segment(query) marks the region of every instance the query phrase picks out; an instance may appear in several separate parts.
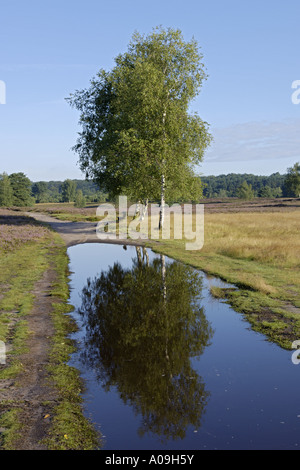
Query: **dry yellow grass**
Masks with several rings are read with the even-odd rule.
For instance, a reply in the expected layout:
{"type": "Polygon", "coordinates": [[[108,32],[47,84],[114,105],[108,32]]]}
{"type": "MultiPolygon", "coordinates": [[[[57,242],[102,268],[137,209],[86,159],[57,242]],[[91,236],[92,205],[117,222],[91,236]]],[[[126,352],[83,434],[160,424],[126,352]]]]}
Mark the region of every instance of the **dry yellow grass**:
{"type": "Polygon", "coordinates": [[[260,212],[207,213],[204,217],[204,247],[198,251],[185,251],[184,240],[172,240],[173,226],[171,219],[171,241],[159,241],[163,248],[169,255],[221,277],[242,287],[248,288],[266,295],[274,297],[290,297],[298,303],[294,296],[299,297],[300,291],[300,239],[299,235],[300,227],[299,211],[260,212]]]}
{"type": "Polygon", "coordinates": [[[221,278],[240,289],[213,289],[212,295],[226,298],[236,311],[246,314],[249,321],[255,330],[263,332],[268,338],[285,348],[290,349],[292,341],[299,338],[300,330],[300,214],[299,210],[291,210],[287,209],[283,211],[261,212],[214,212],[206,213],[204,219],[204,229],[205,233],[203,249],[196,251],[186,251],[184,240],[161,240],[157,243],[150,243],[153,249],[185,263],[189,264],[210,274],[221,278]]]}
{"type": "Polygon", "coordinates": [[[202,251],[203,254],[212,252],[236,259],[246,259],[260,262],[266,264],[285,267],[300,267],[300,217],[298,211],[293,212],[263,213],[217,213],[205,215],[205,242],[202,251]]]}

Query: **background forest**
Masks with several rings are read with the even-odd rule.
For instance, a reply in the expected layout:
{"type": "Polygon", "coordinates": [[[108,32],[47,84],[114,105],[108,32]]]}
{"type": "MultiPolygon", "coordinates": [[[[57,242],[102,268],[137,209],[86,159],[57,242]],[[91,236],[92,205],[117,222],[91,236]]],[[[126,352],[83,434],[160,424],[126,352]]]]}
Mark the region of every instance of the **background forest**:
{"type": "MultiPolygon", "coordinates": [[[[9,175],[3,173],[0,177],[0,206],[30,206],[36,203],[46,203],[75,202],[75,205],[83,207],[88,203],[100,203],[113,200],[108,193],[106,193],[99,188],[97,184],[91,181],[75,179],[75,180],[68,179],[64,181],[48,181],[32,182],[22,173],[16,173],[9,175]]],[[[287,175],[283,175],[276,173],[269,176],[259,176],[251,174],[233,174],[213,176],[201,176],[201,180],[204,198],[230,198],[251,199],[255,197],[271,198],[290,197],[296,197],[298,196],[292,188],[287,175]]],[[[168,201],[169,203],[180,202],[187,202],[178,200],[179,201],[168,201]]]]}

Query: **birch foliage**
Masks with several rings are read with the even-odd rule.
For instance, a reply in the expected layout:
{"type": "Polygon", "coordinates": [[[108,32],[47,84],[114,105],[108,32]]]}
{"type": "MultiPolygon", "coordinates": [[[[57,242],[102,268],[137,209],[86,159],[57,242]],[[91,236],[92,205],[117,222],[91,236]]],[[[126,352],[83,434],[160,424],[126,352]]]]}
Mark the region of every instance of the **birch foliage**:
{"type": "Polygon", "coordinates": [[[201,197],[201,187],[194,184],[195,176],[194,167],[201,162],[205,150],[211,140],[207,124],[197,114],[189,112],[190,103],[198,94],[207,76],[197,42],[194,39],[185,43],[180,30],[155,28],[150,35],[134,34],[126,52],[116,57],[114,66],[111,71],[100,70],[96,78],[92,80],[89,89],[75,92],[68,100],[72,106],[80,111],[80,124],[82,129],[74,148],[79,156],[80,167],[88,177],[97,181],[103,189],[113,195],[125,194],[132,199],[141,200],[156,200],[180,198],[191,198],[190,188],[198,187],[198,196],[201,197]]]}

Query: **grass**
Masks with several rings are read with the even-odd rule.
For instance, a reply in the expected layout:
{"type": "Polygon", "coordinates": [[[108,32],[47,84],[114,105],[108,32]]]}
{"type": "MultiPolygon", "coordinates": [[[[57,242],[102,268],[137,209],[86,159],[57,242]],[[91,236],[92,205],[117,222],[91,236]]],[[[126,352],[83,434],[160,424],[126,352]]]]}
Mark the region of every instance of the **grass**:
{"type": "Polygon", "coordinates": [[[48,261],[45,255],[51,236],[50,232],[34,223],[28,223],[28,219],[18,216],[14,224],[1,225],[0,236],[0,284],[1,288],[0,309],[0,340],[5,343],[9,343],[11,347],[10,359],[7,367],[0,369],[0,379],[10,378],[15,376],[22,368],[20,357],[25,347],[26,339],[29,335],[27,325],[26,316],[30,311],[33,305],[34,297],[32,292],[35,284],[41,277],[48,265],[48,261]]]}
{"type": "MultiPolygon", "coordinates": [[[[299,322],[300,296],[300,236],[299,200],[295,199],[259,199],[247,201],[225,199],[227,200],[205,200],[205,237],[204,247],[199,251],[186,251],[185,240],[172,240],[174,230],[171,219],[171,239],[146,242],[153,250],[167,255],[224,280],[239,288],[213,292],[220,298],[224,298],[235,310],[244,314],[255,330],[262,331],[269,339],[290,350],[292,340],[300,338],[299,322]]],[[[64,220],[77,221],[96,221],[96,205],[82,209],[74,208],[72,204],[45,205],[36,205],[35,210],[42,211],[64,220]]]]}
{"type": "MultiPolygon", "coordinates": [[[[52,426],[46,444],[48,449],[72,450],[93,449],[99,447],[99,437],[90,421],[83,416],[81,393],[83,388],[78,371],[66,364],[75,348],[68,336],[76,328],[68,314],[72,309],[68,302],[69,296],[69,282],[68,259],[65,246],[58,235],[29,218],[18,215],[5,218],[0,216],[1,227],[0,234],[0,340],[9,346],[6,365],[0,365],[0,389],[4,379],[17,379],[23,370],[22,356],[27,350],[27,340],[29,336],[27,317],[33,307],[34,299],[33,289],[36,283],[47,269],[54,269],[56,280],[51,287],[49,295],[52,301],[51,314],[55,332],[52,338],[51,352],[48,367],[50,384],[57,390],[57,405],[51,410],[52,426]]],[[[0,401],[0,427],[5,429],[1,434],[1,448],[5,450],[13,449],[22,430],[22,403],[0,401]]]]}
{"type": "MultiPolygon", "coordinates": [[[[232,284],[231,288],[212,287],[212,295],[227,302],[238,312],[242,313],[255,331],[261,332],[270,340],[289,350],[292,342],[300,338],[300,221],[297,201],[282,201],[274,200],[268,203],[260,201],[249,204],[233,203],[206,203],[205,208],[205,241],[202,251],[186,251],[185,240],[150,240],[145,243],[155,251],[185,263],[232,284]]],[[[82,385],[78,372],[66,364],[75,347],[67,336],[76,327],[67,314],[70,310],[68,284],[68,257],[59,237],[50,232],[28,231],[22,225],[22,233],[25,238],[21,243],[13,228],[2,230],[0,246],[0,283],[1,287],[0,304],[0,339],[12,345],[8,368],[0,370],[0,378],[17,376],[22,367],[21,357],[26,345],[27,330],[26,317],[33,304],[32,288],[52,261],[58,280],[52,285],[52,317],[55,328],[49,366],[52,381],[59,392],[59,400],[55,408],[51,431],[46,443],[49,449],[93,449],[99,441],[92,426],[82,415],[81,402],[82,385]]],[[[64,220],[77,221],[97,221],[95,205],[84,209],[77,209],[70,205],[52,205],[36,206],[34,210],[42,211],[64,220]]],[[[13,436],[19,434],[18,416],[16,409],[7,405],[1,419],[7,428],[6,448],[12,447],[13,436]]]]}
{"type": "Polygon", "coordinates": [[[205,218],[205,229],[206,241],[202,254],[214,252],[228,258],[252,261],[256,261],[263,264],[273,266],[293,268],[299,268],[300,262],[300,239],[297,235],[300,223],[298,212],[281,212],[277,213],[249,213],[227,214],[207,214],[205,218]]]}
{"type": "Polygon", "coordinates": [[[163,240],[147,243],[153,250],[167,255],[173,258],[200,269],[209,274],[216,276],[237,287],[239,289],[226,289],[214,288],[212,294],[219,298],[224,298],[231,304],[236,311],[246,314],[248,320],[256,331],[262,331],[269,339],[290,350],[292,341],[300,338],[300,270],[300,239],[299,235],[300,227],[299,211],[288,211],[267,213],[252,212],[242,213],[209,213],[205,215],[205,242],[201,251],[186,251],[184,240],[163,240]]]}
{"type": "Polygon", "coordinates": [[[55,300],[52,305],[53,309],[52,316],[54,327],[56,332],[52,340],[52,346],[50,354],[50,361],[48,368],[51,375],[51,379],[59,392],[60,400],[58,404],[53,411],[55,416],[52,422],[51,432],[45,442],[49,450],[96,450],[100,445],[100,437],[93,427],[92,423],[83,416],[82,409],[82,401],[81,394],[83,390],[83,384],[78,370],[72,367],[67,364],[71,355],[75,351],[75,347],[68,335],[76,330],[76,325],[67,314],[74,308],[68,302],[69,295],[68,276],[69,275],[68,266],[69,261],[64,248],[53,253],[56,264],[57,281],[53,284],[51,294],[55,300]]]}
{"type": "Polygon", "coordinates": [[[2,434],[2,445],[0,449],[10,450],[14,450],[14,442],[21,436],[22,432],[22,427],[19,420],[19,410],[15,408],[4,412],[0,417],[0,426],[6,430],[2,434]]]}
{"type": "Polygon", "coordinates": [[[89,204],[84,208],[80,208],[74,207],[74,203],[41,203],[36,205],[32,208],[28,208],[28,211],[39,212],[52,216],[58,219],[63,221],[78,222],[95,222],[100,219],[96,216],[96,210],[97,204],[89,204]]]}
{"type": "MultiPolygon", "coordinates": [[[[9,348],[6,365],[0,367],[0,387],[3,380],[16,379],[23,370],[22,354],[27,351],[26,344],[29,334],[26,318],[33,306],[34,296],[32,292],[34,285],[41,277],[48,265],[48,261],[45,256],[47,246],[51,238],[51,234],[46,232],[42,227],[39,233],[39,227],[33,225],[35,236],[21,243],[24,232],[30,233],[31,225],[23,218],[18,218],[18,223],[5,227],[1,234],[0,265],[0,284],[2,288],[0,303],[0,338],[9,348]]],[[[21,417],[23,404],[13,402],[9,404],[5,402],[0,402],[0,427],[4,428],[1,438],[1,448],[7,450],[14,449],[15,443],[22,431],[21,417]]]]}

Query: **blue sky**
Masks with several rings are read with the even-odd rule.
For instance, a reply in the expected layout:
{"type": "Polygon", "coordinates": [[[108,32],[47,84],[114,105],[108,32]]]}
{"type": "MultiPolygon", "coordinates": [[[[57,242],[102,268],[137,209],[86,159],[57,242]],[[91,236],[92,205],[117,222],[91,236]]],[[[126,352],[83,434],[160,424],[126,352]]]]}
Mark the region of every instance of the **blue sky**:
{"type": "Polygon", "coordinates": [[[108,0],[50,0],[0,0],[0,80],[6,83],[6,104],[0,104],[0,172],[24,172],[32,181],[62,180],[68,178],[83,178],[77,163],[77,155],[71,151],[79,131],[77,111],[70,108],[65,99],[70,93],[88,86],[90,80],[100,68],[109,69],[113,67],[115,56],[125,51],[134,31],[147,34],[156,26],[179,28],[187,41],[194,37],[201,47],[209,77],[191,108],[210,124],[214,142],[206,154],[200,170],[204,175],[248,172],[267,175],[278,171],[282,173],[300,159],[300,105],[292,104],[292,82],[300,80],[299,33],[300,0],[209,0],[151,0],[108,0]]]}

